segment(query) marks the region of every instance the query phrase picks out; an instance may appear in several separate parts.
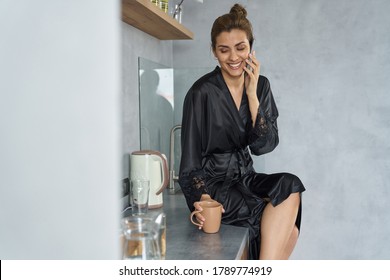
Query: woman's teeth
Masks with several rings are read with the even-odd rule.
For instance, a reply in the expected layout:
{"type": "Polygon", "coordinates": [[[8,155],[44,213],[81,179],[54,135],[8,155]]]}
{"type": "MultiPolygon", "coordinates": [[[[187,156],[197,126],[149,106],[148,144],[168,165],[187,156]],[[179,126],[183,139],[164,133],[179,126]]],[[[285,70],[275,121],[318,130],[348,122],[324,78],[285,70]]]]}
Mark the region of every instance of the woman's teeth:
{"type": "Polygon", "coordinates": [[[234,64],[228,64],[231,68],[235,70],[240,68],[241,62],[234,64]]]}

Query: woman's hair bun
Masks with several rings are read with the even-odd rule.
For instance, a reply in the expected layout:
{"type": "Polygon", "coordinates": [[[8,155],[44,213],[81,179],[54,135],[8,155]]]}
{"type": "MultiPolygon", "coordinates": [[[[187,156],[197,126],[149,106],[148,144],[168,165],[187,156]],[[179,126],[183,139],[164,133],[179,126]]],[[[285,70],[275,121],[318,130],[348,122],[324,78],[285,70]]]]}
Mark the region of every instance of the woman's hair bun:
{"type": "Polygon", "coordinates": [[[247,16],[247,12],[245,8],[239,4],[235,4],[230,10],[230,14],[234,14],[238,16],[239,17],[245,17],[247,16]]]}

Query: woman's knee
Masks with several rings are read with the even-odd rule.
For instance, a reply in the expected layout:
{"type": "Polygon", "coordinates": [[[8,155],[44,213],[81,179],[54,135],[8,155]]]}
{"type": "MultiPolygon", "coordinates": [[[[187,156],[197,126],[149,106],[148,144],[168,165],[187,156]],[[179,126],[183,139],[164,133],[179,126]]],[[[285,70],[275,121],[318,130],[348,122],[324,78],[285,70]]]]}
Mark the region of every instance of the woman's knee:
{"type": "Polygon", "coordinates": [[[284,206],[290,209],[290,210],[294,212],[298,210],[300,202],[300,194],[298,193],[293,193],[288,196],[288,197],[283,203],[286,205],[284,206]]]}
{"type": "Polygon", "coordinates": [[[285,248],[284,253],[283,259],[289,259],[290,256],[294,249],[299,237],[299,228],[298,230],[297,226],[294,226],[293,230],[291,233],[288,241],[285,248]]]}
{"type": "Polygon", "coordinates": [[[299,236],[299,230],[297,226],[295,225],[294,224],[293,230],[291,234],[291,240],[293,240],[297,241],[297,240],[299,236]]]}

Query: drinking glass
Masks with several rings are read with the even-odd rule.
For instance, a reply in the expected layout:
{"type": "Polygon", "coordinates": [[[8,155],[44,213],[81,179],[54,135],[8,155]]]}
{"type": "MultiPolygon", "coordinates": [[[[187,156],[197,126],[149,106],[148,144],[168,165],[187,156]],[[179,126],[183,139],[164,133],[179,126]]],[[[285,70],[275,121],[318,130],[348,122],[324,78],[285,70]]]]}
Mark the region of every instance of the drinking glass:
{"type": "Polygon", "coordinates": [[[136,215],[145,214],[148,212],[149,193],[150,189],[150,182],[149,180],[139,179],[134,179],[136,180],[131,180],[131,192],[132,210],[132,214],[136,215]]]}

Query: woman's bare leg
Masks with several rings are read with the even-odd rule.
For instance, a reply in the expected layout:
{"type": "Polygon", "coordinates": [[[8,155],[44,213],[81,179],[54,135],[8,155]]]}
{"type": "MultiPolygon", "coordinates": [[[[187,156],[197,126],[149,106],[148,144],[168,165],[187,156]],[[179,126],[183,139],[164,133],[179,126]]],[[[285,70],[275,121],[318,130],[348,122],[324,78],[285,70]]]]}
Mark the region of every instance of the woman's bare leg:
{"type": "Polygon", "coordinates": [[[265,209],[262,216],[261,225],[261,244],[260,259],[266,259],[270,260],[275,259],[285,259],[289,257],[296,242],[296,238],[294,238],[295,232],[293,232],[298,212],[300,201],[300,193],[293,193],[283,202],[275,207],[269,202],[265,209]]]}
{"type": "Polygon", "coordinates": [[[296,225],[294,225],[294,227],[284,251],[284,255],[283,255],[282,259],[289,259],[289,258],[293,251],[297,242],[299,235],[299,231],[296,225]]]}

